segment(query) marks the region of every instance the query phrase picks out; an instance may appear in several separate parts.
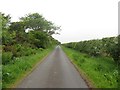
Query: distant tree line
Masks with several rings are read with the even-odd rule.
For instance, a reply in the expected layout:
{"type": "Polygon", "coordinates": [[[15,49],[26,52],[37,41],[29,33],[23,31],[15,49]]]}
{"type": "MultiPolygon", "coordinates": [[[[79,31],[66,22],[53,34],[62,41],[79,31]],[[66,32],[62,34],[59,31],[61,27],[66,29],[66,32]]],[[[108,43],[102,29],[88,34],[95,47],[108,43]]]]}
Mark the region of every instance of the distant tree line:
{"type": "Polygon", "coordinates": [[[35,54],[38,49],[40,50],[48,48],[56,44],[59,44],[60,42],[56,40],[52,37],[53,34],[57,34],[60,29],[61,28],[55,25],[50,21],[46,20],[43,16],[37,13],[28,14],[25,16],[20,18],[20,20],[16,22],[11,22],[11,18],[10,15],[5,15],[5,14],[0,12],[0,17],[2,28],[2,37],[0,37],[2,41],[2,64],[6,64],[13,60],[17,57],[26,56],[33,54],[35,54]]]}

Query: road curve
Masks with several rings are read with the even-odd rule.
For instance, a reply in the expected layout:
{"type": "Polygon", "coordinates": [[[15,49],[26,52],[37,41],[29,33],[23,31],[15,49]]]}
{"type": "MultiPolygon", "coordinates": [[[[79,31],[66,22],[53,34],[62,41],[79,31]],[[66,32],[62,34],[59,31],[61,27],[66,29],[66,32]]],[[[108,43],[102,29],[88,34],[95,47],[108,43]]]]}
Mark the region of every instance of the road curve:
{"type": "Polygon", "coordinates": [[[87,84],[85,82],[81,77],[79,73],[71,63],[63,51],[60,46],[57,46],[53,52],[40,64],[38,65],[36,69],[23,80],[17,87],[18,88],[88,88],[87,84]]]}

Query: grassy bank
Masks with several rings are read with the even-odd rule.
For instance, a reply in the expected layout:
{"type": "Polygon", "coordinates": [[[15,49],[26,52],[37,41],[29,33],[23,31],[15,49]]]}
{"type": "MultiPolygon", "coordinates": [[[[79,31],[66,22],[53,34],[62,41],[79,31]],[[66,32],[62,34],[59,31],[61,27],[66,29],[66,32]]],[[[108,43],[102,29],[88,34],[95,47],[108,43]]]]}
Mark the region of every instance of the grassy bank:
{"type": "Polygon", "coordinates": [[[50,49],[38,50],[37,53],[29,56],[25,56],[18,58],[15,59],[14,62],[10,62],[9,64],[5,65],[2,66],[3,71],[2,74],[3,75],[2,80],[3,80],[2,83],[2,87],[4,88],[8,88],[12,87],[21,79],[26,75],[27,75],[27,73],[31,71],[33,67],[47,55],[51,52],[53,48],[48,48],[50,49]]]}
{"type": "Polygon", "coordinates": [[[78,68],[80,71],[81,69],[83,74],[84,72],[84,74],[96,88],[115,88],[117,87],[118,77],[118,75],[117,77],[118,73],[116,65],[113,60],[112,58],[108,57],[92,57],[86,54],[81,53],[77,51],[67,48],[63,47],[63,49],[67,55],[71,60],[78,68]]]}

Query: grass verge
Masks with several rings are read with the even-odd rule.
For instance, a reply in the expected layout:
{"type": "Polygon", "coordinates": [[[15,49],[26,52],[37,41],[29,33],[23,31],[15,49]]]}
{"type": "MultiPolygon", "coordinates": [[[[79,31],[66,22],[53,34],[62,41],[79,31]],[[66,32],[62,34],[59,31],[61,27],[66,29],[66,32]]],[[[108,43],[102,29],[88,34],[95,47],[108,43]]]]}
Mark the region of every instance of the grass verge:
{"type": "Polygon", "coordinates": [[[62,47],[65,52],[67,55],[71,60],[77,67],[81,72],[82,70],[82,74],[86,76],[94,87],[95,88],[117,88],[118,78],[118,71],[116,65],[112,59],[113,58],[107,57],[92,57],[86,54],[81,53],[72,49],[64,47],[62,47]]]}
{"type": "Polygon", "coordinates": [[[14,62],[12,62],[7,65],[3,65],[2,68],[3,69],[2,72],[2,88],[11,88],[13,87],[24,77],[31,71],[32,71],[33,67],[35,67],[37,63],[41,61],[44,57],[50,53],[50,50],[51,52],[53,48],[49,48],[49,49],[42,50],[44,51],[38,50],[38,52],[36,54],[28,56],[24,56],[19,58],[16,58],[14,62]]]}

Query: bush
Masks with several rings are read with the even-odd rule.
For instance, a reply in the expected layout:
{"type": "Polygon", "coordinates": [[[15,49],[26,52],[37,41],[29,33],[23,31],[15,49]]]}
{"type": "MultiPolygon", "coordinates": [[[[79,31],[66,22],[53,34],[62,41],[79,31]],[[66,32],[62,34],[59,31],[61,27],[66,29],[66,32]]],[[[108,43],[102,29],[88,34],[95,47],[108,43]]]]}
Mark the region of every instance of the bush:
{"type": "Polygon", "coordinates": [[[21,52],[22,56],[28,56],[32,54],[36,54],[36,50],[29,47],[27,48],[23,48],[25,49],[21,50],[20,54],[21,52]]]}
{"type": "Polygon", "coordinates": [[[12,52],[3,52],[2,55],[2,64],[4,64],[4,65],[8,63],[12,60],[13,55],[12,52]]]}
{"type": "Polygon", "coordinates": [[[32,54],[36,54],[36,49],[32,49],[32,48],[24,45],[18,44],[16,45],[14,45],[13,48],[12,52],[14,57],[28,56],[32,54]]]}
{"type": "Polygon", "coordinates": [[[97,57],[102,56],[109,56],[113,58],[115,62],[120,63],[120,58],[119,60],[120,54],[120,47],[119,49],[120,45],[120,36],[116,36],[118,37],[110,37],[101,39],[89,40],[77,42],[73,42],[64,44],[63,45],[67,47],[78,51],[84,53],[88,54],[88,55],[97,57]]]}

